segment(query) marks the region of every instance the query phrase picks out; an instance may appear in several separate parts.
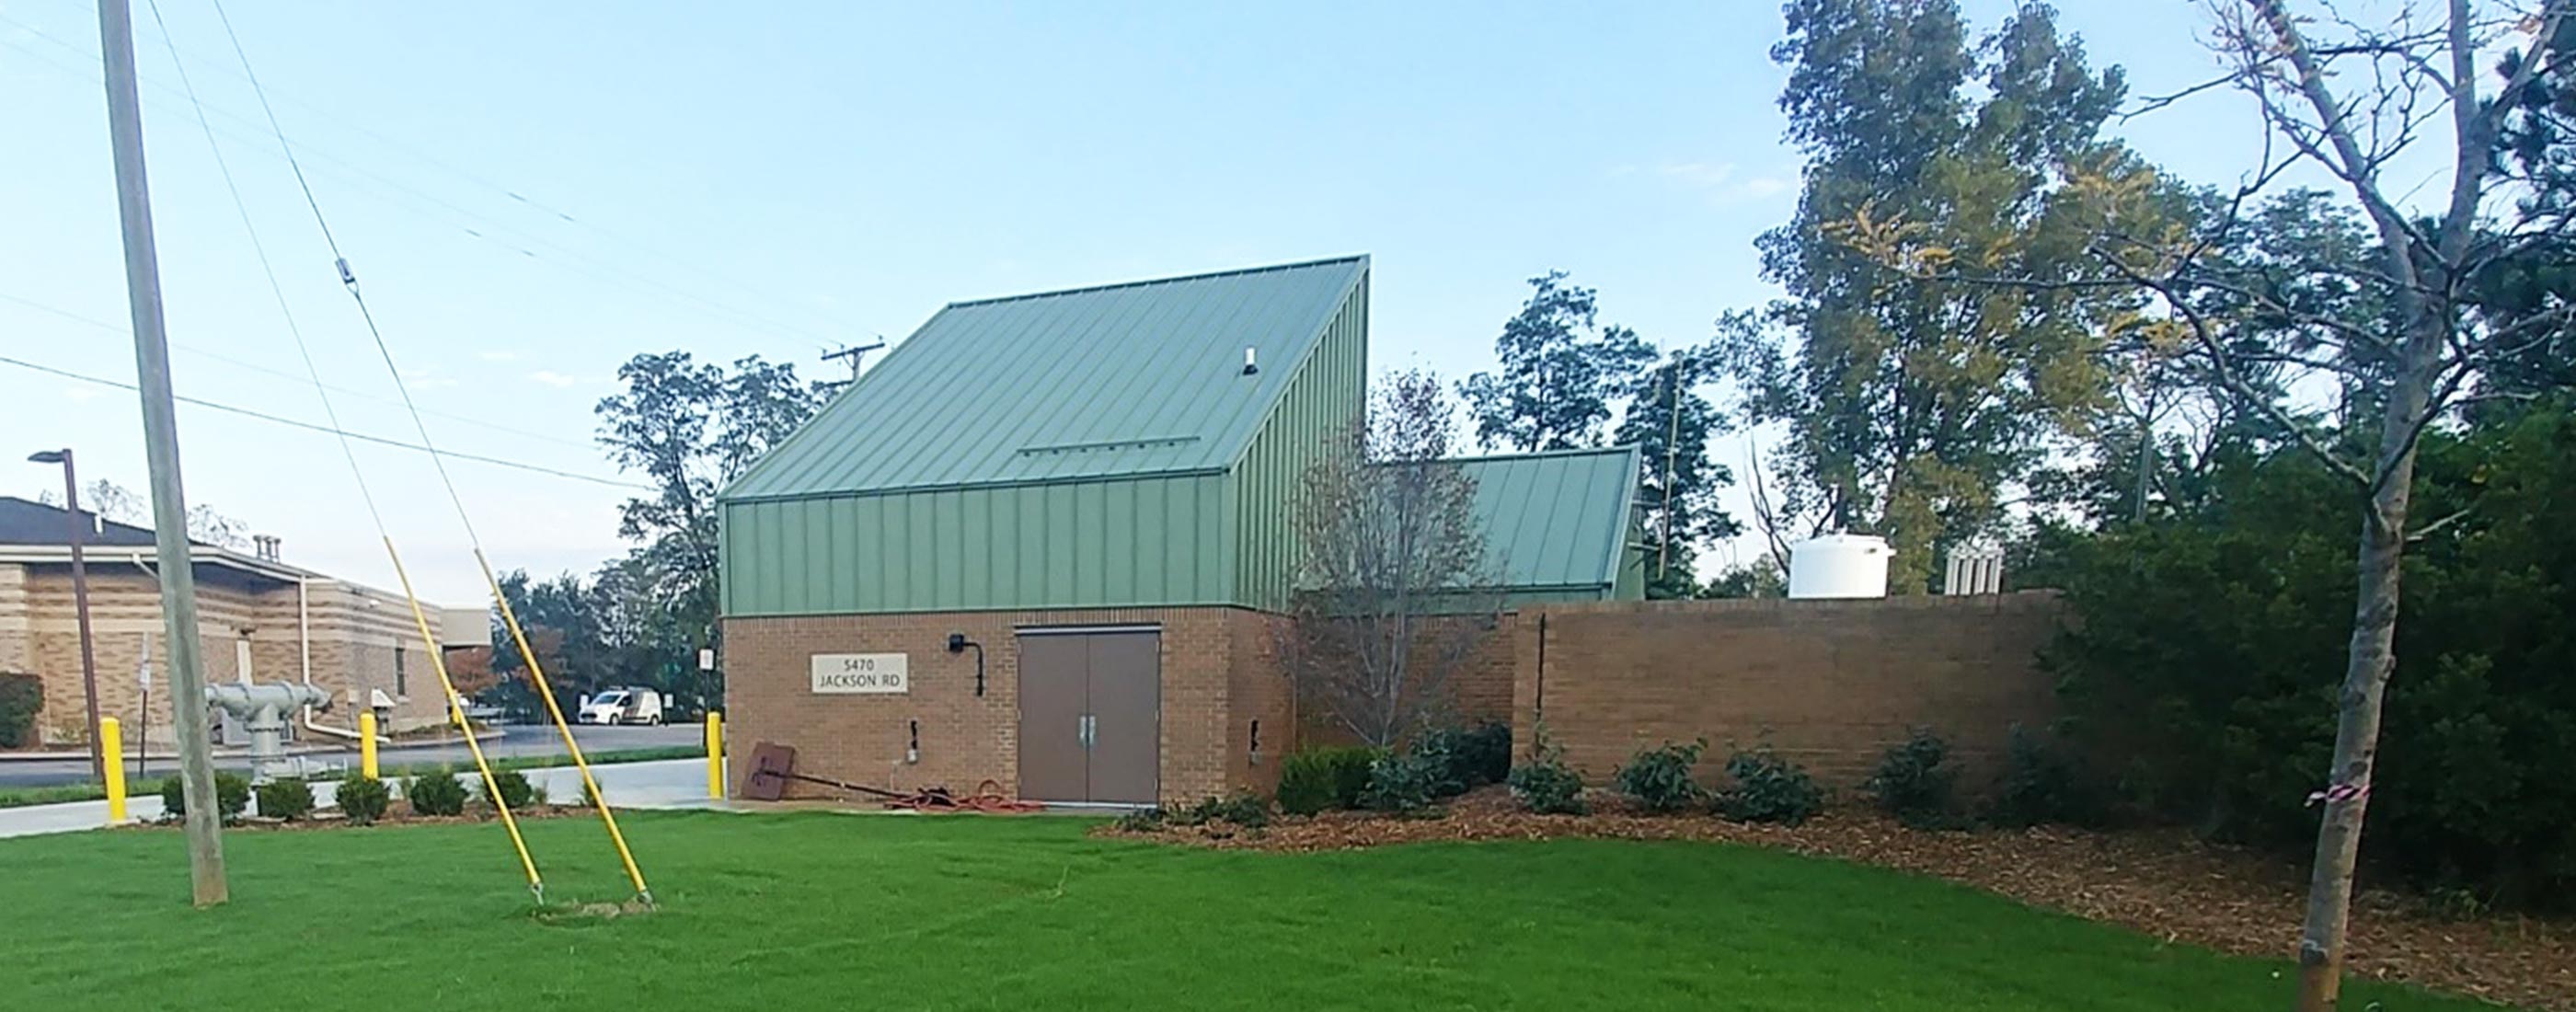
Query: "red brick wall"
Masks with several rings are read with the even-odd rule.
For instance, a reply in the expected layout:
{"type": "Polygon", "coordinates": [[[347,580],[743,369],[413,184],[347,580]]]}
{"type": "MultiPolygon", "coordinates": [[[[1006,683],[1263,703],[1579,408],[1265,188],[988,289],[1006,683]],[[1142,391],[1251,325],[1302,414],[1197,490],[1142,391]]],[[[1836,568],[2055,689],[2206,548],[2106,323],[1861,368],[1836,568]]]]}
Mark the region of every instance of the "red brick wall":
{"type": "Polygon", "coordinates": [[[1292,689],[1279,659],[1287,621],[1283,616],[1244,610],[1229,611],[1234,663],[1229,678],[1230,707],[1227,744],[1227,789],[1270,794],[1277,785],[1279,759],[1296,749],[1299,741],[1298,716],[1292,689]],[[1259,724],[1258,748],[1253,747],[1253,721],[1259,724]]]}
{"type": "MultiPolygon", "coordinates": [[[[1230,607],[1067,611],[925,613],[726,619],[725,628],[726,711],[732,745],[729,775],[739,791],[753,742],[771,741],[798,749],[798,771],[895,789],[942,785],[963,791],[988,778],[1017,795],[1018,668],[1017,627],[1043,625],[1155,624],[1161,626],[1160,793],[1167,799],[1191,799],[1258,784],[1276,773],[1254,769],[1246,756],[1249,720],[1261,715],[1266,766],[1270,762],[1272,727],[1291,723],[1273,666],[1267,667],[1266,616],[1230,607]],[[910,692],[898,695],[815,695],[809,690],[811,654],[897,651],[909,655],[910,692]],[[955,631],[985,646],[988,693],[974,696],[974,653],[947,654],[944,642],[955,631]],[[907,762],[908,721],[920,720],[920,761],[907,762]]],[[[798,784],[794,796],[825,796],[825,789],[798,784]]]]}
{"type": "Polygon", "coordinates": [[[1472,724],[1488,721],[1509,721],[1512,715],[1515,668],[1514,644],[1518,613],[1500,615],[1497,627],[1479,642],[1452,677],[1459,717],[1463,723],[1472,724]]]}
{"type": "MultiPolygon", "coordinates": [[[[1465,655],[1448,674],[1449,711],[1438,722],[1465,725],[1511,719],[1515,665],[1513,632],[1517,618],[1513,612],[1498,616],[1494,628],[1481,634],[1465,632],[1472,640],[1465,655]]],[[[1328,707],[1309,699],[1300,708],[1300,744],[1341,745],[1357,743],[1358,737],[1334,719],[1328,707]]],[[[1422,648],[1415,653],[1415,665],[1438,663],[1432,648],[1422,648]]],[[[1448,650],[1454,642],[1446,637],[1456,629],[1444,629],[1429,638],[1441,644],[1439,649],[1448,650]]],[[[1425,622],[1456,623],[1482,621],[1468,618],[1434,618],[1425,622]]],[[[1277,619],[1283,632],[1287,618],[1277,619]]]]}
{"type": "Polygon", "coordinates": [[[1869,775],[1884,750],[1917,726],[1929,726],[1950,742],[1966,790],[1982,790],[1999,767],[2012,723],[2043,727],[2054,715],[2053,680],[2036,667],[2035,652],[2055,633],[2061,611],[2054,594],[2026,593],[1963,597],[1915,596],[1862,601],[1782,600],[1635,602],[1546,606],[1522,611],[1515,629],[1514,728],[1519,752],[1530,749],[1531,729],[1543,721],[1548,739],[1595,785],[1640,747],[1704,737],[1711,745],[1698,773],[1704,784],[1724,784],[1720,768],[1732,747],[1767,743],[1833,787],[1854,788],[1869,775]]]}

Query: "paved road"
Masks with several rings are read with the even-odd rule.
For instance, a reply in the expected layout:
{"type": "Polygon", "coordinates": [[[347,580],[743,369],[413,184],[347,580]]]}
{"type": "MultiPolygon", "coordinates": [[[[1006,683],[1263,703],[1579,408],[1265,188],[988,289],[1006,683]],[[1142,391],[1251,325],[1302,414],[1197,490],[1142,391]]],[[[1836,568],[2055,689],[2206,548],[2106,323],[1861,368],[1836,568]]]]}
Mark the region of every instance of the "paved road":
{"type": "MultiPolygon", "coordinates": [[[[698,745],[703,741],[703,731],[698,725],[673,725],[657,727],[575,726],[575,737],[585,752],[698,745]]],[[[0,761],[0,786],[45,786],[92,781],[86,758],[58,759],[0,761]]],[[[552,725],[505,726],[503,739],[481,743],[487,757],[561,756],[566,753],[552,725]]],[[[380,762],[388,765],[427,762],[467,763],[469,755],[461,741],[380,748],[380,762]]],[[[357,763],[357,751],[353,749],[305,754],[324,766],[343,767],[357,763]]],[[[247,757],[218,756],[216,763],[222,769],[247,770],[247,757]]],[[[149,776],[157,777],[176,768],[173,762],[157,758],[151,762],[149,776]]]]}
{"type": "MultiPolygon", "coordinates": [[[[594,768],[601,790],[613,808],[694,808],[723,806],[706,798],[706,776],[704,760],[680,760],[608,765],[594,768]]],[[[0,838],[91,830],[105,825],[107,810],[105,801],[96,801],[0,809],[0,838]]],[[[540,784],[551,799],[576,798],[582,795],[578,771],[568,766],[524,771],[532,783],[540,784]]],[[[134,820],[151,821],[163,813],[158,795],[144,794],[130,798],[128,816],[134,820]]],[[[327,781],[313,785],[317,805],[332,805],[338,785],[327,781]]]]}

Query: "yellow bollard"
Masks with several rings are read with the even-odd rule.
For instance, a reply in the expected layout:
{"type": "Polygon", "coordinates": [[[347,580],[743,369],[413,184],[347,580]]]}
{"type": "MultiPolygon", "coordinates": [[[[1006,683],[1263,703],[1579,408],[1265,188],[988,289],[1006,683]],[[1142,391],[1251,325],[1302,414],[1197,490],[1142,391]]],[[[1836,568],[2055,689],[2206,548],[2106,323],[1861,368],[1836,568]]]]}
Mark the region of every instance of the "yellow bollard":
{"type": "Polygon", "coordinates": [[[112,826],[124,823],[128,818],[127,791],[123,761],[120,720],[113,717],[102,717],[99,729],[99,740],[103,759],[104,784],[108,806],[108,824],[112,826]]]}
{"type": "Polygon", "coordinates": [[[366,778],[375,779],[379,777],[379,770],[377,754],[377,718],[371,710],[359,713],[358,726],[360,736],[361,772],[366,778]]]}
{"type": "Polygon", "coordinates": [[[708,765],[707,778],[709,798],[721,801],[726,796],[723,761],[722,713],[718,711],[708,711],[705,718],[704,731],[708,765]]]}

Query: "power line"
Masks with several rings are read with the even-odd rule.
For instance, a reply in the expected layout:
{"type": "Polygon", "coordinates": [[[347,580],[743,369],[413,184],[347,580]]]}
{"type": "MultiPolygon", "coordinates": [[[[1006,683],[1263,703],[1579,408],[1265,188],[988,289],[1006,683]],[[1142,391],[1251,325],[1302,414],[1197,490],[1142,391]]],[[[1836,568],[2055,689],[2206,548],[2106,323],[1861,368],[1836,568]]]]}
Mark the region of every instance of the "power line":
{"type": "MultiPolygon", "coordinates": [[[[319,105],[284,95],[278,101],[301,109],[401,153],[416,162],[431,166],[565,223],[590,232],[610,242],[731,286],[746,294],[791,305],[820,322],[836,328],[855,328],[850,322],[749,283],[737,277],[649,245],[606,228],[548,202],[527,195],[516,186],[492,179],[444,160],[433,153],[339,115],[319,105]]],[[[218,71],[239,80],[249,80],[246,74],[217,66],[218,71]]],[[[21,24],[1,14],[0,21],[21,24]]]]}
{"type": "MultiPolygon", "coordinates": [[[[257,259],[333,431],[345,432],[323,382],[272,264],[209,121],[170,36],[156,0],[147,0],[147,5],[169,51],[183,87],[200,124],[223,181],[248,236],[257,259]]],[[[338,441],[366,507],[381,533],[384,528],[382,518],[348,436],[340,435],[338,441]]]]}
{"type": "MultiPolygon", "coordinates": [[[[364,442],[430,454],[434,458],[449,458],[619,488],[653,491],[655,487],[639,483],[600,477],[507,459],[442,449],[360,432],[350,431],[191,396],[175,396],[178,401],[214,410],[309,431],[333,435],[364,442]]],[[[0,356],[0,363],[73,380],[129,391],[137,390],[134,384],[59,368],[8,356],[0,356]]]]}
{"type": "MultiPolygon", "coordinates": [[[[264,87],[260,84],[220,0],[213,4],[228,37],[317,225],[334,259],[342,284],[352,298],[426,449],[435,445],[432,440],[356,278],[272,109],[264,87]]],[[[432,449],[431,460],[466,529],[470,541],[480,550],[479,539],[442,458],[432,449]]],[[[320,382],[318,374],[313,379],[318,388],[320,382]]]]}
{"type": "MultiPolygon", "coordinates": [[[[522,438],[532,439],[583,450],[597,449],[591,443],[499,424],[469,415],[422,408],[424,413],[459,423],[472,425],[522,438]]],[[[242,369],[302,384],[310,382],[308,377],[193,345],[171,342],[174,349],[242,369]]],[[[121,335],[129,335],[128,327],[90,317],[23,297],[0,292],[0,299],[81,324],[121,335]]],[[[387,404],[398,404],[394,399],[334,384],[323,384],[329,392],[387,404]]]]}
{"type": "MultiPolygon", "coordinates": [[[[775,336],[814,341],[827,340],[811,330],[680,288],[599,257],[511,226],[306,144],[289,148],[335,166],[340,171],[436,208],[460,220],[445,223],[471,237],[532,259],[551,262],[572,271],[634,291],[668,299],[731,324],[775,336]],[[528,246],[551,250],[553,255],[543,255],[528,246]]],[[[93,62],[97,55],[3,14],[0,23],[15,26],[42,40],[93,62]]],[[[31,55],[58,69],[86,77],[92,70],[67,66],[48,56],[2,38],[0,45],[31,55]]],[[[204,105],[199,115],[209,112],[268,132],[255,119],[217,106],[204,105]]],[[[414,214],[433,219],[439,215],[378,195],[380,200],[414,214]]],[[[535,207],[535,202],[503,188],[504,195],[535,207]]],[[[145,83],[175,95],[170,86],[146,79],[145,83]]],[[[228,130],[218,131],[243,142],[253,140],[228,130]]],[[[686,263],[663,253],[656,255],[686,267],[686,263]]],[[[794,300],[777,300],[795,306],[794,300]]]]}

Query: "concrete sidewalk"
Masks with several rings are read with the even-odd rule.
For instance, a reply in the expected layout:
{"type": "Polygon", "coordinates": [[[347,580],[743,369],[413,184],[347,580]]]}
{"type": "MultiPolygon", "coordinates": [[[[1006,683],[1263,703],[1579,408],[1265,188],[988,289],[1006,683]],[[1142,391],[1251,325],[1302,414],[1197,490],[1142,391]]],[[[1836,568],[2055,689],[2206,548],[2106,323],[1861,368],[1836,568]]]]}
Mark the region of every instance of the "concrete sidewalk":
{"type": "MultiPolygon", "coordinates": [[[[703,742],[703,728],[697,724],[642,727],[575,726],[575,736],[586,753],[648,748],[695,747],[703,742]]],[[[29,787],[94,782],[85,752],[49,755],[0,755],[0,786],[29,787]]],[[[501,728],[498,736],[481,740],[484,752],[493,758],[543,756],[563,761],[564,748],[557,731],[551,725],[511,725],[501,728]]],[[[438,762],[464,765],[471,760],[460,740],[400,743],[380,749],[380,758],[387,764],[438,762]]],[[[324,748],[299,754],[325,767],[353,767],[359,759],[354,748],[324,748]]],[[[173,770],[175,763],[157,753],[151,759],[148,776],[129,776],[149,787],[173,770]]],[[[250,760],[239,750],[219,750],[214,758],[218,769],[245,771],[250,760]]]]}
{"type": "MultiPolygon", "coordinates": [[[[612,808],[669,809],[724,807],[706,795],[706,764],[701,758],[593,766],[593,773],[612,808]]],[[[104,800],[0,809],[0,838],[72,832],[102,828],[107,824],[107,804],[104,800]]],[[[583,796],[578,769],[565,766],[522,770],[531,783],[559,802],[583,796]]],[[[151,821],[164,815],[158,794],[141,794],[129,798],[129,815],[136,821],[151,821]]],[[[312,784],[317,806],[328,807],[334,803],[337,785],[328,781],[312,784]]],[[[470,772],[461,775],[479,795],[479,780],[470,772]]]]}

